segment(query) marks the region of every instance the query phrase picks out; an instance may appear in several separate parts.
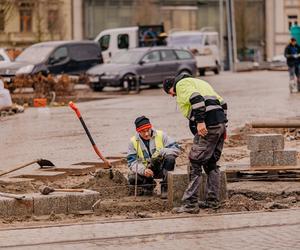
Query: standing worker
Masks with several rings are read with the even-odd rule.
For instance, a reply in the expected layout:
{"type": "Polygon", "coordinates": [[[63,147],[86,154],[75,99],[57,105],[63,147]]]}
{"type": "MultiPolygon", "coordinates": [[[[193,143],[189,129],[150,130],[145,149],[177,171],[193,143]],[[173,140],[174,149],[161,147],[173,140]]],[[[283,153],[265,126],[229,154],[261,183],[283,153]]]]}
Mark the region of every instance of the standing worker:
{"type": "Polygon", "coordinates": [[[300,80],[299,76],[300,72],[299,66],[300,68],[300,57],[299,59],[300,53],[300,47],[297,43],[296,39],[291,37],[290,42],[286,47],[284,53],[284,55],[287,59],[287,63],[289,72],[290,82],[290,88],[293,83],[294,83],[295,79],[295,74],[297,78],[297,91],[300,91],[300,80]]]}
{"type": "Polygon", "coordinates": [[[132,186],[136,185],[142,187],[142,194],[147,195],[152,195],[155,185],[154,178],[162,178],[161,185],[161,198],[167,198],[167,177],[168,171],[173,171],[175,166],[175,158],[179,155],[180,151],[178,144],[171,138],[162,131],[153,129],[149,119],[144,116],[136,118],[135,123],[136,130],[137,132],[135,136],[131,137],[128,149],[128,154],[127,159],[130,170],[128,177],[129,184],[132,186]]]}
{"type": "Polygon", "coordinates": [[[225,124],[227,121],[226,115],[227,109],[227,105],[208,83],[202,80],[194,78],[186,73],[173,78],[166,79],[163,84],[165,92],[176,98],[177,103],[183,115],[189,119],[190,130],[194,135],[194,139],[193,144],[189,153],[190,169],[189,184],[182,198],[182,206],[174,209],[174,212],[180,213],[184,212],[193,213],[199,212],[199,207],[217,207],[219,203],[220,175],[220,171],[217,162],[220,159],[226,134],[226,129],[225,124]],[[198,202],[198,196],[202,166],[207,175],[206,198],[205,202],[198,202]]]}

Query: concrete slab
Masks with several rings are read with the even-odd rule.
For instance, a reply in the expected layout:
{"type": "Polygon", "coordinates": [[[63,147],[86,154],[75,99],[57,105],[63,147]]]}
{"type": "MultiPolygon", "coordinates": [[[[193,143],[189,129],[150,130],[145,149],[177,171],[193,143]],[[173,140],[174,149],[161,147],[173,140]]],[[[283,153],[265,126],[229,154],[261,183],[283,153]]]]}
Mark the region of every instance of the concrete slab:
{"type": "Polygon", "coordinates": [[[287,150],[275,151],[274,152],[274,165],[277,166],[296,166],[297,164],[297,151],[293,149],[285,149],[287,150]]]}
{"type": "Polygon", "coordinates": [[[0,217],[24,217],[31,216],[33,212],[33,201],[32,197],[26,197],[26,198],[22,200],[18,200],[11,198],[0,197],[0,217]]]}
{"type": "MultiPolygon", "coordinates": [[[[186,188],[187,188],[189,181],[188,174],[186,170],[178,169],[175,170],[168,173],[168,203],[169,207],[174,207],[179,206],[183,203],[181,203],[182,197],[186,188]]],[[[227,184],[226,175],[225,171],[221,171],[220,190],[219,197],[220,201],[227,199],[227,184]]],[[[205,193],[207,180],[207,176],[204,172],[201,177],[201,182],[199,190],[199,200],[205,200],[205,193]]]]}
{"type": "Polygon", "coordinates": [[[274,163],[274,152],[272,151],[253,151],[251,152],[250,153],[250,166],[272,166],[274,163]]]}
{"type": "Polygon", "coordinates": [[[283,135],[279,134],[255,134],[253,135],[249,135],[248,138],[248,149],[251,151],[266,151],[283,150],[284,148],[284,139],[283,135]]]}
{"type": "Polygon", "coordinates": [[[48,195],[43,195],[38,193],[32,194],[29,196],[33,198],[33,214],[37,216],[44,215],[48,215],[52,213],[59,214],[67,214],[68,210],[67,195],[66,193],[61,193],[53,192],[55,193],[51,193],[48,195]]]}
{"type": "Polygon", "coordinates": [[[92,209],[92,205],[100,198],[99,192],[94,191],[90,190],[85,190],[84,192],[68,193],[67,196],[68,209],[68,213],[75,213],[79,211],[87,210],[91,210],[92,209]]]}
{"type": "Polygon", "coordinates": [[[173,207],[180,206],[181,204],[181,200],[183,196],[185,190],[188,185],[189,181],[187,170],[177,169],[173,170],[175,171],[169,171],[168,174],[168,203],[169,207],[173,207]]]}

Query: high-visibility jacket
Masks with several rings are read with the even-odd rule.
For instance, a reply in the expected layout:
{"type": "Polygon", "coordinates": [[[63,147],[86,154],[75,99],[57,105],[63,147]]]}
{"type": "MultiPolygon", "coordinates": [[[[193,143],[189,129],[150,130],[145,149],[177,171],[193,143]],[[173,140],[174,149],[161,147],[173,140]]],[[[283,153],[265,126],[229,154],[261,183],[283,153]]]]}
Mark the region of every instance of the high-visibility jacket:
{"type": "Polygon", "coordinates": [[[127,159],[129,169],[134,172],[138,172],[139,174],[143,175],[146,168],[151,158],[155,153],[159,153],[159,156],[165,157],[169,155],[178,156],[180,152],[180,148],[174,139],[170,137],[162,131],[154,129],[152,129],[152,136],[149,142],[149,149],[148,149],[138,133],[135,136],[131,137],[130,142],[128,146],[128,150],[127,159]]]}
{"type": "Polygon", "coordinates": [[[192,121],[199,122],[204,122],[208,125],[213,125],[227,121],[226,114],[227,106],[222,97],[214,90],[210,84],[203,80],[201,80],[196,78],[188,77],[180,80],[176,83],[175,87],[176,95],[176,99],[181,112],[187,118],[192,121]]]}
{"type": "MultiPolygon", "coordinates": [[[[139,139],[135,136],[134,136],[130,138],[131,142],[132,142],[135,149],[138,154],[138,159],[139,157],[146,166],[147,162],[145,155],[145,150],[142,150],[139,139]]],[[[163,148],[164,148],[163,137],[163,132],[160,130],[156,130],[155,141],[156,152],[157,151],[158,151],[163,148]]]]}

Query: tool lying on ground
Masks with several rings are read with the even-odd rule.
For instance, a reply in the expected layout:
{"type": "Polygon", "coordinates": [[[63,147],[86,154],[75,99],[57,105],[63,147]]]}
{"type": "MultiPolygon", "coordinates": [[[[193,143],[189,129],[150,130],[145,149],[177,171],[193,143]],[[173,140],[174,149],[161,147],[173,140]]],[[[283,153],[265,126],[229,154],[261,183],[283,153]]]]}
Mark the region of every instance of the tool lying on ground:
{"type": "Polygon", "coordinates": [[[39,188],[41,194],[46,195],[47,195],[53,192],[84,192],[84,189],[57,189],[47,186],[41,186],[40,189],[39,188]]]}
{"type": "Polygon", "coordinates": [[[17,200],[21,200],[25,198],[25,196],[23,195],[19,195],[7,193],[4,193],[0,192],[0,196],[8,198],[13,198],[17,200]]]}
{"type": "Polygon", "coordinates": [[[38,159],[36,160],[35,160],[31,162],[24,164],[23,164],[12,169],[4,172],[0,173],[0,176],[2,176],[9,173],[16,171],[32,164],[36,163],[43,169],[50,168],[55,166],[51,161],[44,159],[38,159]]]}
{"type": "Polygon", "coordinates": [[[112,166],[110,162],[103,156],[98,148],[95,143],[84,121],[79,110],[76,105],[72,102],[69,102],[69,106],[74,110],[82,125],[92,145],[94,150],[98,156],[102,159],[105,164],[107,168],[111,168],[112,166]]]}

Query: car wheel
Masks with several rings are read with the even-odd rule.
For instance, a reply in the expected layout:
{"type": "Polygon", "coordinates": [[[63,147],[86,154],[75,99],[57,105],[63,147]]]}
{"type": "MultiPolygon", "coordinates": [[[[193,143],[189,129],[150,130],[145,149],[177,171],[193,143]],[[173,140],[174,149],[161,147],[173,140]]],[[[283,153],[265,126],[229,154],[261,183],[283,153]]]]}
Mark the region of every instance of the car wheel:
{"type": "Polygon", "coordinates": [[[136,89],[136,76],[132,74],[127,74],[123,77],[122,82],[122,86],[123,90],[127,91],[128,92],[132,89],[136,89]]]}
{"type": "Polygon", "coordinates": [[[183,70],[182,71],[181,70],[179,74],[181,75],[182,74],[192,75],[190,71],[188,70],[183,70]]]}
{"type": "Polygon", "coordinates": [[[201,68],[200,70],[199,68],[199,75],[201,76],[205,76],[205,69],[201,68]]]}
{"type": "Polygon", "coordinates": [[[149,84],[149,89],[157,89],[161,87],[159,85],[161,84],[151,84],[150,86],[149,84]]]}
{"type": "Polygon", "coordinates": [[[216,68],[213,70],[214,74],[218,75],[219,73],[219,68],[216,68]]]}

